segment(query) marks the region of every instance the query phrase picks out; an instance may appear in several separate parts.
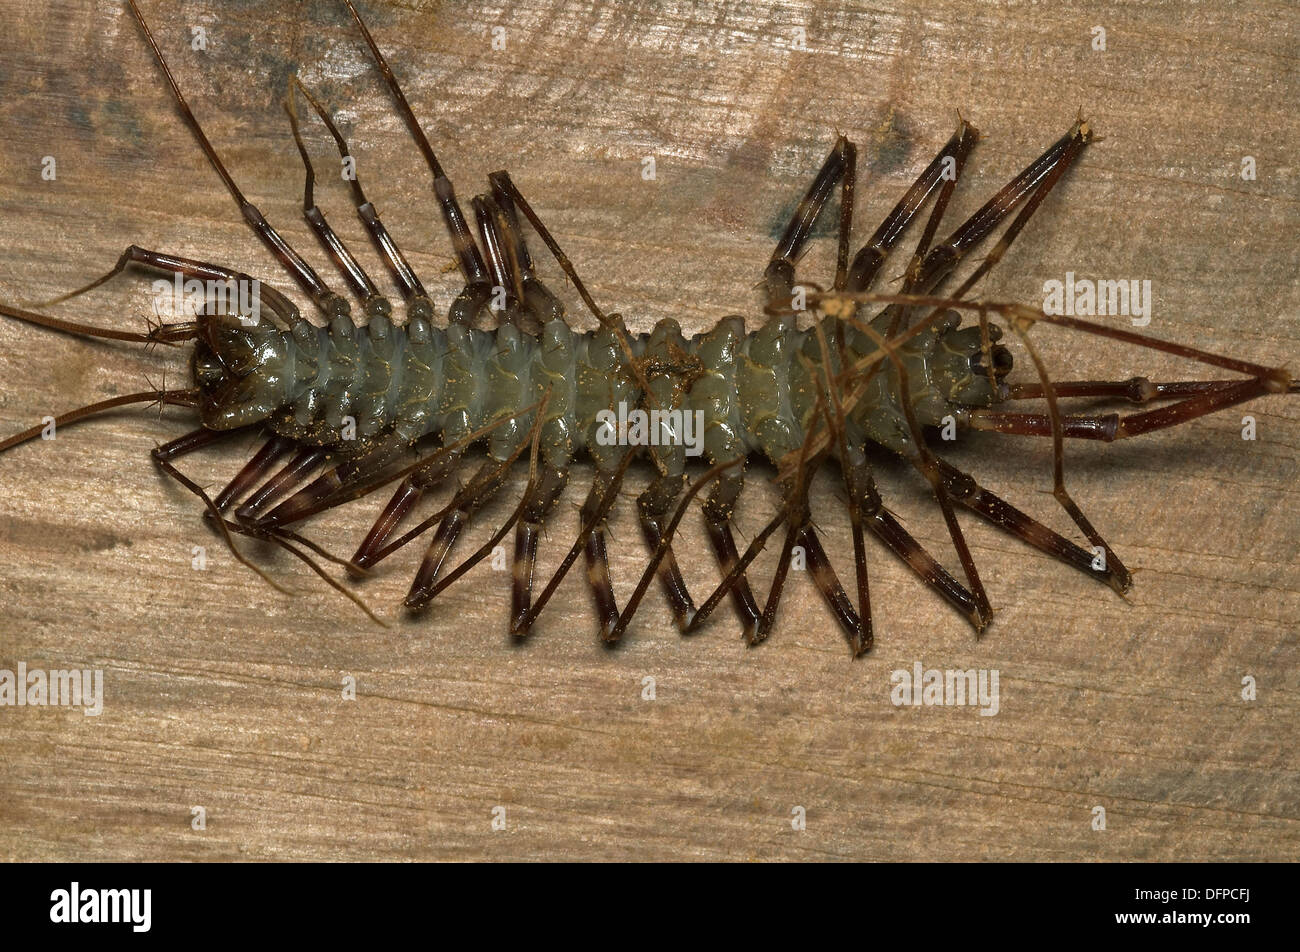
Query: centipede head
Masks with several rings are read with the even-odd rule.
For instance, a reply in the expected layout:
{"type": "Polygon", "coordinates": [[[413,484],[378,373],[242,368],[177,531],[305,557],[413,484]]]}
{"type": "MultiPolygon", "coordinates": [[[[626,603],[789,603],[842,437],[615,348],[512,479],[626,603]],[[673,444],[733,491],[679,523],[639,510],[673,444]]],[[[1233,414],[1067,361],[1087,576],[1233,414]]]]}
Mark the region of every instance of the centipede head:
{"type": "Polygon", "coordinates": [[[955,314],[952,319],[940,327],[932,365],[936,381],[951,403],[965,407],[988,407],[998,400],[999,384],[1013,369],[1013,356],[1007,348],[997,342],[1002,336],[1001,328],[993,324],[988,325],[988,345],[986,349],[980,326],[959,327],[955,314]]]}
{"type": "Polygon", "coordinates": [[[199,333],[191,362],[193,377],[201,392],[199,411],[204,427],[222,430],[245,426],[267,418],[285,403],[287,379],[286,367],[289,356],[289,344],[285,336],[271,323],[259,317],[219,313],[200,314],[197,322],[199,333]]]}

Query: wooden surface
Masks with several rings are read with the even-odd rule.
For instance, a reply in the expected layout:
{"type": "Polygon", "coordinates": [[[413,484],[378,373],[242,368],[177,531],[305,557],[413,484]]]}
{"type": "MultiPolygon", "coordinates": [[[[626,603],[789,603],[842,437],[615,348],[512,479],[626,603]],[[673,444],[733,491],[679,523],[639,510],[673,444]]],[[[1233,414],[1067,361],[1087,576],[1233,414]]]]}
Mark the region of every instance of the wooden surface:
{"type": "MultiPolygon", "coordinates": [[[[399,610],[418,554],[395,555],[360,590],[391,624],[379,629],[289,559],[269,558],[296,596],[282,597],[235,564],[205,529],[194,499],[155,473],[147,451],[190,428],[183,414],[122,413],[0,458],[0,666],[103,668],[105,712],[0,707],[0,855],[6,858],[1265,859],[1300,858],[1300,792],[1296,748],[1300,552],[1295,483],[1300,400],[1275,398],[1122,446],[1071,446],[1067,470],[1076,496],[1138,577],[1128,602],[983,525],[963,520],[998,614],[982,640],[877,545],[870,548],[878,647],[855,663],[807,578],[795,575],[770,643],[747,651],[728,608],[692,640],[677,635],[656,590],[618,651],[599,647],[583,581],[573,573],[525,646],[506,638],[507,576],[482,567],[413,620],[399,610]],[[889,672],[924,667],[998,669],[1002,709],[893,707],[889,672]],[[1240,439],[1242,413],[1256,416],[1258,440],[1240,439]],[[208,570],[190,568],[194,545],[207,546],[208,570]],[[1258,679],[1258,700],[1240,698],[1244,676],[1258,679]],[[207,830],[191,830],[193,806],[207,808],[207,830]],[[358,700],[341,698],[346,675],[357,678],[358,700]],[[1106,830],[1092,830],[1093,807],[1106,808],[1106,830]]],[[[1300,323],[1298,14],[1290,5],[1087,4],[1085,9],[989,2],[665,3],[523,0],[504,9],[474,3],[368,2],[364,10],[465,200],[505,166],[552,226],[600,301],[639,329],[672,315],[691,333],[734,311],[759,322],[755,280],[792,205],[841,130],[861,147],[857,236],[864,238],[953,130],[958,109],[984,132],[948,218],[953,226],[1086,111],[1101,135],[984,285],[985,297],[1037,303],[1045,280],[1077,275],[1153,281],[1153,334],[1264,363],[1299,365],[1300,323]],[[491,26],[506,26],[506,50],[490,50],[491,26]],[[1239,178],[1242,156],[1256,157],[1258,180],[1239,178]],[[807,51],[789,49],[795,26],[807,29],[807,51]],[[1095,25],[1107,29],[1107,51],[1090,49],[1095,25]],[[656,156],[656,180],[640,177],[646,155],[656,156]]],[[[182,126],[136,27],[115,0],[57,0],[41,10],[4,0],[0,77],[0,297],[38,301],[101,274],[129,242],[225,263],[285,286],[182,126]],[[45,155],[57,158],[57,181],[39,177],[45,155]]],[[[142,3],[194,107],[249,196],[328,274],[298,212],[302,173],[279,102],[293,70],[340,112],[373,199],[428,283],[445,296],[454,278],[423,168],[338,3],[142,3]],[[207,29],[208,51],[188,49],[194,26],[207,29]]],[[[16,432],[44,415],[185,374],[183,356],[84,341],[0,322],[0,433],[16,432]]],[[[952,459],[1060,529],[1045,442],[992,437],[962,441],[952,459]]],[[[1043,348],[1060,376],[1199,376],[1186,364],[1043,330],[1043,348]]],[[[149,311],[149,283],[135,277],[60,307],[60,315],[136,328],[149,311]]],[[[887,462],[881,472],[889,504],[951,566],[942,526],[917,481],[887,462]]],[[[615,588],[625,598],[645,558],[627,499],[613,525],[615,588]]],[[[378,496],[312,525],[312,537],[349,553],[383,501],[378,496]]],[[[846,519],[828,474],[814,504],[840,571],[852,567],[846,519]]],[[[252,440],[184,460],[186,472],[219,487],[252,451],[252,440]]],[[[694,514],[679,552],[695,592],[717,578],[694,514]]],[[[320,203],[355,249],[365,247],[342,185],[327,175],[320,203]]],[[[582,468],[542,550],[548,570],[573,538],[582,468]]],[[[769,516],[774,495],[756,470],[740,525],[750,534],[769,516]]],[[[832,259],[829,224],[801,273],[825,282],[832,259]]],[[[325,169],[329,144],[311,127],[313,154],[325,169]]]]}

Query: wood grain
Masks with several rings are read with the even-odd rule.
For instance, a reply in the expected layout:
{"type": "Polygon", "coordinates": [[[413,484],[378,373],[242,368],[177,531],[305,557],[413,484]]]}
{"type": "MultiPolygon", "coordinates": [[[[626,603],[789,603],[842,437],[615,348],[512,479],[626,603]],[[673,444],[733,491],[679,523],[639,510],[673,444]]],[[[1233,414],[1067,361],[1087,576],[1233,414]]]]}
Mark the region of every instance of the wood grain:
{"type": "MultiPolygon", "coordinates": [[[[0,856],[10,859],[582,858],[667,859],[1295,859],[1300,856],[1300,791],[1296,747],[1300,552],[1295,481],[1300,401],[1274,398],[1126,445],[1070,447],[1069,475],[1075,495],[1139,575],[1127,602],[983,525],[965,522],[998,615],[983,640],[877,546],[870,551],[879,645],[855,663],[807,579],[794,578],[770,643],[747,651],[729,614],[689,641],[677,636],[656,591],[619,651],[599,648],[582,579],[570,577],[526,646],[511,646],[505,633],[508,580],[484,566],[415,619],[398,609],[417,555],[394,556],[360,591],[391,623],[378,629],[294,562],[268,558],[297,595],[284,598],[238,567],[206,531],[194,500],[156,474],[147,451],[189,427],[182,414],[121,413],[0,458],[0,666],[103,668],[105,712],[0,707],[0,856]],[[893,707],[889,672],[924,667],[998,669],[1002,709],[893,707]],[[1242,412],[1257,418],[1258,440],[1241,439],[1242,412]],[[195,545],[208,547],[208,570],[190,568],[195,545]],[[207,808],[207,830],[190,829],[194,805],[207,808]],[[342,700],[344,676],[357,678],[358,700],[342,700]],[[1258,680],[1258,700],[1240,698],[1246,675],[1258,680]],[[506,807],[507,830],[492,831],[493,807],[506,807]],[[791,829],[793,807],[806,808],[807,830],[791,829]],[[1095,805],[1108,814],[1104,833],[1090,828],[1095,805]]],[[[1264,363],[1293,365],[1300,351],[1299,14],[1290,4],[1085,3],[1076,8],[967,0],[615,4],[598,0],[525,0],[504,6],[371,2],[363,7],[464,198],[505,166],[552,226],[600,301],[640,330],[669,315],[691,333],[734,311],[760,321],[755,281],[783,221],[840,130],[862,149],[858,235],[865,237],[948,136],[959,109],[984,132],[948,220],[968,213],[1086,111],[1102,134],[983,287],[988,298],[1037,302],[1045,280],[1076,275],[1153,281],[1153,334],[1264,363]],[[490,27],[506,27],[506,49],[492,51],[490,27]],[[1256,157],[1257,180],[1239,177],[1244,155],[1256,157]],[[1093,26],[1107,30],[1107,50],[1091,49],[1093,26]],[[807,51],[790,49],[795,27],[806,29],[807,51]]],[[[0,2],[0,298],[39,301],[101,274],[130,242],[238,266],[286,288],[184,129],[137,29],[117,1],[0,2]],[[42,157],[56,157],[57,180],[41,180],[42,157]]],[[[446,299],[454,278],[423,168],[338,2],[142,2],[192,104],[245,190],[305,254],[321,259],[298,213],[302,173],[279,101],[293,71],[340,112],[373,198],[423,276],[446,299]],[[207,51],[189,49],[193,27],[206,29],[207,51]]],[[[185,374],[183,356],[80,341],[5,322],[0,327],[0,424],[7,435],[50,413],[185,374]]],[[[991,437],[963,441],[952,457],[1056,527],[1046,445],[991,437]]],[[[1187,367],[1157,355],[1044,333],[1050,363],[1070,376],[1185,375],[1187,367]]],[[[149,310],[149,283],[134,277],[60,307],[60,315],[137,328],[149,310]]],[[[932,550],[948,554],[940,521],[914,480],[884,464],[888,501],[932,550]]],[[[645,558],[627,502],[615,522],[615,586],[624,598],[645,558]]],[[[313,536],[347,554],[381,504],[377,499],[313,524],[313,536]]],[[[814,503],[836,565],[851,568],[846,520],[828,477],[814,503]]],[[[185,460],[185,469],[210,487],[227,480],[253,448],[248,441],[185,460]]],[[[696,592],[716,578],[694,516],[680,552],[696,592]]],[[[355,249],[365,245],[341,184],[327,179],[321,204],[355,249]]],[[[542,552],[549,568],[572,539],[581,469],[542,552]]],[[[753,533],[774,502],[759,470],[741,524],[753,533]]],[[[833,260],[829,236],[804,260],[803,275],[823,282],[833,260]]],[[[314,126],[312,150],[324,164],[328,145],[314,126]]]]}

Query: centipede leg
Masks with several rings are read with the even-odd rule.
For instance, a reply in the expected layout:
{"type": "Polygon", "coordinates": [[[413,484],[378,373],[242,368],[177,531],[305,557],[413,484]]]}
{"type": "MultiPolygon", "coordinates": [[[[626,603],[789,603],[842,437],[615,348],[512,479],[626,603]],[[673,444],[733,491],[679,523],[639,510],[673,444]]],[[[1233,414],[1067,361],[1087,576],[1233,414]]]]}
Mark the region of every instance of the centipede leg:
{"type": "Polygon", "coordinates": [[[356,161],[345,139],[323,106],[294,75],[290,80],[304,95],[335,141],[341,160],[350,167],[349,181],[355,208],[374,246],[382,257],[401,293],[407,309],[408,321],[419,319],[430,320],[434,312],[432,303],[420,280],[382,221],[376,208],[366,196],[356,169],[356,161]]]}
{"type": "Polygon", "coordinates": [[[794,545],[800,531],[792,518],[787,523],[787,529],[769,591],[756,629],[751,644],[755,645],[765,640],[769,635],[775,620],[776,611],[782,595],[792,556],[794,545]]]}
{"type": "MultiPolygon", "coordinates": [[[[296,305],[280,291],[242,272],[218,265],[131,245],[126,248],[109,271],[85,285],[43,303],[57,304],[91,291],[123,273],[133,264],[166,274],[222,283],[232,282],[239,285],[258,285],[261,303],[289,329],[303,328],[313,333],[312,325],[304,319],[296,305]]],[[[164,333],[159,339],[165,341],[171,339],[164,333]]]]}
{"type": "MultiPolygon", "coordinates": [[[[225,513],[233,503],[262,479],[275,463],[293,448],[295,441],[281,436],[272,436],[218,494],[212,501],[212,508],[205,510],[203,517],[212,524],[225,513]]],[[[155,449],[155,458],[161,462],[170,461],[195,449],[198,445],[193,438],[204,432],[215,433],[219,437],[236,431],[212,431],[204,429],[155,449]]],[[[225,538],[229,539],[229,525],[216,527],[225,538]]],[[[236,531],[247,531],[247,524],[237,524],[245,527],[236,531]]],[[[314,547],[312,543],[296,537],[307,545],[314,547]]],[[[317,549],[323,554],[329,554],[317,549]]]]}
{"type": "Polygon", "coordinates": [[[499,223],[502,216],[491,195],[479,194],[472,199],[471,204],[484,251],[485,262],[493,287],[504,297],[498,320],[515,326],[525,333],[536,335],[539,329],[523,306],[522,278],[513,258],[514,249],[502,233],[499,223]]]}
{"type": "Polygon", "coordinates": [[[659,579],[679,630],[686,633],[695,612],[695,606],[687,588],[669,541],[664,538],[664,523],[685,481],[685,476],[662,476],[656,478],[637,501],[642,533],[652,553],[664,545],[664,551],[658,566],[659,579]]]}
{"type": "MultiPolygon", "coordinates": [[[[766,545],[767,540],[787,519],[786,511],[783,507],[750,542],[745,551],[734,563],[730,570],[717,587],[699,607],[688,629],[688,633],[698,630],[711,613],[737,584],[749,566],[766,545]]],[[[757,624],[752,632],[747,632],[746,641],[751,644],[757,644],[757,624]]]]}
{"type": "Polygon", "coordinates": [[[472,479],[457,493],[437,528],[434,538],[430,543],[404,602],[408,609],[419,610],[425,607],[433,596],[439,573],[448,555],[463,529],[480,507],[499,491],[504,482],[504,469],[501,462],[490,459],[485,461],[472,479]]]}
{"type": "Polygon", "coordinates": [[[752,644],[765,640],[775,622],[776,612],[783,592],[795,545],[802,547],[815,584],[823,595],[855,654],[861,653],[863,631],[860,618],[845,595],[842,587],[812,526],[808,500],[808,483],[802,476],[787,491],[791,497],[787,501],[787,530],[768,597],[763,609],[752,644]]]}
{"type": "MultiPolygon", "coordinates": [[[[1142,376],[1136,376],[1123,381],[1053,381],[1052,389],[1058,399],[1075,398],[1093,398],[1105,400],[1123,400],[1140,405],[1158,400],[1192,396],[1225,390],[1239,382],[1230,380],[1153,382],[1142,376]]],[[[1006,386],[1006,400],[1043,399],[1045,392],[1041,384],[1013,384],[1006,386]]]]}
{"type": "Polygon", "coordinates": [[[895,517],[883,508],[867,515],[867,527],[906,565],[968,620],[978,632],[987,625],[987,614],[984,605],[940,564],[898,521],[895,517]]]}
{"type": "MultiPolygon", "coordinates": [[[[724,578],[730,575],[740,559],[730,523],[736,500],[743,489],[744,477],[742,472],[724,476],[718,482],[703,506],[704,519],[708,535],[724,578]]],[[[746,575],[741,571],[731,591],[733,606],[743,625],[743,637],[751,643],[761,614],[746,575]]]]}
{"type": "MultiPolygon", "coordinates": [[[[621,472],[598,469],[579,517],[582,531],[564,563],[548,585],[543,597],[547,597],[580,548],[584,551],[587,570],[586,576],[598,616],[600,638],[605,642],[618,619],[618,611],[613,592],[608,563],[605,522],[621,472]]],[[[511,633],[517,637],[526,637],[546,601],[541,600],[534,606],[531,602],[533,562],[536,543],[534,534],[529,540],[517,537],[515,564],[515,594],[512,607],[511,633]],[[528,562],[526,571],[527,583],[521,587],[521,549],[525,551],[528,562]]]]}
{"type": "Polygon", "coordinates": [[[524,307],[543,325],[553,320],[564,320],[565,311],[561,302],[536,275],[533,261],[522,232],[512,196],[498,177],[490,177],[492,206],[495,213],[495,221],[503,239],[505,251],[519,277],[521,296],[524,307]]]}
{"type": "Polygon", "coordinates": [[[922,294],[933,290],[971,249],[989,235],[1023,201],[1029,199],[1024,210],[977,269],[951,297],[959,298],[996,264],[1039,205],[1092,139],[1090,124],[1081,119],[1063,136],[1009,182],[953,232],[946,241],[929,251],[917,273],[914,288],[922,294]]]}
{"type": "Polygon", "coordinates": [[[1015,310],[1010,323],[1028,352],[1038,374],[1040,390],[1050,409],[1045,420],[1034,414],[997,414],[991,422],[983,416],[992,411],[974,411],[971,426],[1032,435],[1050,435],[1053,441],[1053,495],[1093,545],[1103,551],[1106,565],[1112,567],[1127,587],[1130,574],[1066,489],[1064,477],[1064,441],[1066,437],[1084,435],[1109,441],[1174,426],[1263,395],[1289,392],[1294,384],[1286,370],[1268,368],[1074,318],[1041,314],[1027,316],[1015,310]],[[1130,414],[1063,418],[1058,404],[1059,394],[1049,378],[1045,364],[1029,338],[1028,325],[1038,319],[1099,336],[1111,338],[1251,375],[1248,379],[1210,388],[1196,385],[1181,388],[1193,393],[1167,406],[1130,414]]]}
{"type": "MultiPolygon", "coordinates": [[[[594,523],[586,538],[584,550],[587,583],[591,593],[598,620],[598,634],[603,642],[610,642],[620,614],[613,589],[608,559],[607,540],[607,531],[602,518],[594,523]]],[[[581,510],[580,517],[584,524],[597,518],[597,511],[603,496],[595,489],[581,510]]]]}
{"type": "Polygon", "coordinates": [[[134,0],[129,0],[130,9],[142,30],[158,64],[168,82],[175,101],[201,149],[221,178],[228,191],[239,207],[244,220],[328,319],[350,318],[350,310],[347,301],[332,291],[314,270],[268,222],[257,207],[246,198],[223,163],[185,99],[161,51],[134,0]]]}
{"type": "Polygon", "coordinates": [[[1109,561],[1100,569],[1095,566],[1096,556],[1073,543],[982,486],[970,476],[940,458],[935,457],[949,487],[952,498],[993,525],[1003,530],[1062,563],[1108,585],[1122,595],[1131,587],[1131,576],[1116,569],[1109,561]]]}
{"type": "Polygon", "coordinates": [[[978,130],[963,120],[958,129],[891,211],[872,236],[854,255],[842,288],[852,292],[865,291],[871,286],[884,262],[904,231],[938,187],[939,196],[918,246],[910,273],[919,267],[942,217],[967,157],[978,136],[978,130]]]}
{"type": "Polygon", "coordinates": [[[242,524],[255,525],[265,509],[289,493],[328,458],[328,451],[319,447],[305,447],[286,464],[283,468],[251,495],[247,501],[236,510],[235,519],[242,524]]]}
{"type": "MultiPolygon", "coordinates": [[[[846,234],[851,221],[852,198],[856,168],[856,146],[844,136],[840,136],[793,214],[775,248],[764,273],[764,282],[769,312],[788,305],[795,281],[795,262],[811,234],[816,221],[835,187],[843,181],[841,207],[848,210],[841,222],[841,233],[846,234]]],[[[836,270],[842,274],[846,270],[847,242],[842,241],[836,270]]]]}
{"type": "Polygon", "coordinates": [[[435,462],[405,477],[399,485],[389,502],[373,524],[351,560],[357,567],[365,569],[371,567],[396,549],[388,543],[389,538],[411,509],[429,489],[437,485],[455,469],[461,458],[461,452],[438,457],[435,462]]]}
{"type": "MultiPolygon", "coordinates": [[[[191,432],[154,449],[151,454],[155,463],[162,471],[205,502],[205,515],[215,525],[233,557],[279,591],[286,591],[239,551],[231,534],[231,525],[226,522],[216,504],[203,488],[181,472],[174,464],[175,460],[239,432],[239,429],[220,431],[204,427],[191,432]]],[[[267,446],[254,459],[262,458],[267,446]]]]}
{"type": "Polygon", "coordinates": [[[356,258],[329,224],[321,210],[314,201],[315,172],[299,128],[292,84],[285,106],[290,122],[292,133],[305,169],[303,208],[304,218],[344,278],[349,288],[361,303],[370,321],[380,318],[387,319],[391,314],[391,304],[379,292],[374,283],[356,258]]]}
{"type": "Polygon", "coordinates": [[[237,499],[259,482],[276,462],[292,449],[294,444],[292,440],[279,436],[273,436],[268,440],[240,471],[218,494],[214,499],[214,504],[218,510],[224,512],[237,499]]]}
{"type": "Polygon", "coordinates": [[[523,616],[512,625],[512,633],[521,636],[526,634],[554,593],[580,553],[586,550],[588,562],[588,579],[595,597],[601,620],[602,639],[608,644],[612,637],[606,633],[610,608],[617,616],[609,574],[604,542],[604,527],[607,517],[618,497],[618,493],[628,467],[637,454],[635,447],[624,453],[617,467],[612,470],[598,468],[580,517],[581,525],[579,534],[538,598],[523,616]],[[593,537],[599,538],[598,552],[593,553],[590,542],[593,537]],[[598,558],[598,567],[593,566],[598,558]]]}
{"type": "Polygon", "coordinates": [[[515,632],[519,630],[531,607],[533,583],[539,537],[545,520],[557,502],[567,483],[568,472],[546,465],[536,486],[526,499],[523,516],[517,527],[512,575],[512,599],[510,631],[515,632]]]}
{"type": "Polygon", "coordinates": [[[408,444],[402,438],[393,435],[379,441],[374,447],[358,456],[343,461],[328,469],[257,521],[264,527],[281,526],[295,522],[346,501],[337,495],[349,486],[379,473],[405,449],[408,444]]]}
{"type": "Polygon", "coordinates": [[[365,41],[409,131],[416,142],[434,180],[434,190],[455,255],[466,284],[454,300],[449,311],[449,320],[469,326],[493,295],[489,273],[456,197],[452,183],[445,173],[389,65],[351,0],[344,0],[365,41]]]}
{"type": "Polygon", "coordinates": [[[158,447],[153,451],[155,458],[169,461],[192,453],[232,435],[235,431],[215,430],[205,427],[201,427],[158,447]]]}
{"type": "Polygon", "coordinates": [[[847,596],[839,579],[812,525],[806,525],[801,532],[797,542],[805,551],[809,572],[840,627],[855,656],[863,654],[864,632],[863,622],[847,596]]]}
{"type": "MultiPolygon", "coordinates": [[[[1108,442],[1178,425],[1259,397],[1286,392],[1275,383],[1265,378],[1230,382],[1161,408],[1130,414],[1110,413],[1060,416],[1063,437],[1108,442]]],[[[1050,414],[1027,413],[1008,411],[979,410],[972,412],[970,424],[973,429],[1016,435],[1050,437],[1054,434],[1050,414]]]]}

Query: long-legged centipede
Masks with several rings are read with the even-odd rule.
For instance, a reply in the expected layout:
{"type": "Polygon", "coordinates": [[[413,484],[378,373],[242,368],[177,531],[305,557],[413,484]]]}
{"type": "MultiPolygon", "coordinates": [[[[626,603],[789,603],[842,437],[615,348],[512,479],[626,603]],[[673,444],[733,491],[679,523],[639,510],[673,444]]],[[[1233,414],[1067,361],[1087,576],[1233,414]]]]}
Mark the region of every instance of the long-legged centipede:
{"type": "MultiPolygon", "coordinates": [[[[306,518],[397,482],[395,493],[348,564],[366,570],[429,530],[433,534],[405,602],[417,611],[464,572],[444,563],[459,535],[518,460],[531,460],[526,493],[492,545],[516,528],[512,632],[525,635],[563,576],[560,571],[533,597],[538,534],[565,486],[569,462],[579,451],[591,454],[597,472],[562,570],[584,562],[604,640],[618,640],[657,575],[682,631],[696,630],[720,602],[730,599],[752,644],[770,633],[794,553],[799,551],[856,654],[873,644],[866,535],[871,534],[981,631],[992,609],[955,512],[963,508],[1123,593],[1130,572],[1066,490],[1062,452],[1066,439],[1115,440],[1180,423],[1257,397],[1296,390],[1286,372],[1027,307],[969,303],[972,291],[1087,147],[1092,129],[1082,119],[973,215],[949,232],[941,223],[977,134],[964,120],[859,252],[851,255],[856,148],[841,136],[787,225],[763,275],[768,316],[754,332],[734,317],[688,341],[672,321],[638,335],[598,305],[510,175],[495,173],[467,216],[377,44],[348,5],[433,178],[435,194],[465,285],[448,306],[447,324],[355,178],[354,203],[405,303],[405,321],[392,319],[392,306],[315,205],[308,153],[305,216],[342,275],[361,315],[249,203],[205,136],[132,3],[187,122],[251,225],[323,316],[322,327],[305,318],[288,296],[259,281],[261,314],[203,313],[193,325],[161,327],[142,334],[100,330],[6,304],[7,316],[90,337],[179,344],[194,341],[194,387],[131,394],[57,418],[55,424],[135,400],[195,407],[202,427],[156,451],[158,465],[199,495],[234,552],[240,535],[267,539],[318,565],[296,528],[306,518]],[[1088,543],[1073,543],[975,482],[931,449],[922,431],[951,424],[1051,440],[1054,454],[1054,494],[1088,543]],[[1237,380],[1051,382],[1025,332],[1038,323],[1180,356],[1243,375],[1237,380]],[[896,519],[875,488],[870,459],[881,448],[907,460],[929,483],[961,568],[952,573],[896,519]],[[652,559],[620,609],[608,571],[604,522],[635,456],[656,473],[637,507],[652,559]],[[814,529],[807,487],[827,459],[838,463],[853,531],[854,583],[846,594],[814,529]],[[628,410],[703,413],[705,473],[689,479],[684,447],[671,439],[639,452],[611,436],[610,416],[628,410]],[[186,453],[253,426],[269,429],[267,443],[226,488],[209,498],[174,462],[186,453]],[[687,506],[699,499],[724,581],[700,602],[688,593],[671,544],[687,506]],[[729,527],[750,455],[778,464],[781,505],[761,532],[741,550],[729,527]],[[839,190],[840,224],[836,270],[828,290],[796,282],[794,266],[820,215],[839,190]],[[558,298],[537,276],[525,226],[552,252],[599,326],[584,335],[570,327],[558,298]],[[443,508],[404,528],[421,496],[451,476],[473,442],[486,443],[489,458],[443,508]],[[910,224],[925,224],[898,294],[871,294],[886,258],[910,224]],[[745,569],[769,539],[781,543],[775,576],[767,593],[754,591],[745,569]],[[1163,404],[1123,413],[1068,413],[1060,401],[1085,398],[1163,404]],[[1003,225],[1007,229],[973,272],[953,289],[944,285],[958,263],[1003,225]],[[1025,383],[1010,383],[1012,341],[1023,341],[1032,375],[1025,383]],[[1032,413],[993,407],[1037,397],[1048,405],[1032,413]]],[[[217,265],[132,246],[102,282],[130,265],[234,289],[252,286],[251,276],[217,265]]],[[[309,89],[296,92],[348,157],[347,141],[309,89]]],[[[0,444],[1,451],[43,433],[43,423],[0,444]]]]}

